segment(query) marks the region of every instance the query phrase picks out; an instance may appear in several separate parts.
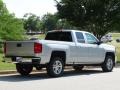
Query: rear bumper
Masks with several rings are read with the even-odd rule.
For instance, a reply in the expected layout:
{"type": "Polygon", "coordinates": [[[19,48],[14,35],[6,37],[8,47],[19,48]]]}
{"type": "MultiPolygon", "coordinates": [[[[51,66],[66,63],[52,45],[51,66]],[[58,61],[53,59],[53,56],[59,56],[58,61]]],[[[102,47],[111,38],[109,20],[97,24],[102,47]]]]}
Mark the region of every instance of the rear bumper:
{"type": "Polygon", "coordinates": [[[40,64],[41,60],[40,56],[39,58],[37,57],[4,57],[4,61],[10,63],[10,62],[13,63],[27,63],[36,64],[40,64]]]}
{"type": "Polygon", "coordinates": [[[28,58],[38,58],[40,57],[32,56],[5,56],[5,58],[12,58],[17,57],[28,58]]]}
{"type": "Polygon", "coordinates": [[[14,56],[5,55],[5,58],[9,58],[9,60],[5,59],[3,60],[7,62],[8,61],[11,59],[11,62],[14,63],[18,63],[19,60],[16,61],[16,57],[21,57],[25,60],[20,61],[23,62],[32,62],[32,60],[36,61],[37,63],[36,58],[39,62],[40,60],[40,64],[44,64],[42,65],[49,63],[50,59],[51,56],[39,54],[37,56],[37,54],[34,56],[16,56],[12,55],[14,56]],[[31,59],[27,61],[26,59],[31,59]]]}

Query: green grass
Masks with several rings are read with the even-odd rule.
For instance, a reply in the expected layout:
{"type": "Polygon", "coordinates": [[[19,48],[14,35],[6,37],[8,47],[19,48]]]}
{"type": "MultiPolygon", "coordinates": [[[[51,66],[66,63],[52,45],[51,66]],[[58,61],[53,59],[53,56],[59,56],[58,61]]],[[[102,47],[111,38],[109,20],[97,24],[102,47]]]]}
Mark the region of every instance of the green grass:
{"type": "Polygon", "coordinates": [[[27,38],[29,39],[34,37],[35,38],[44,39],[45,38],[45,34],[41,34],[39,35],[28,35],[27,38]]]}
{"type": "Polygon", "coordinates": [[[116,43],[115,41],[111,42],[110,44],[115,46],[116,47],[116,51],[117,61],[120,62],[120,43],[116,43]]]}
{"type": "Polygon", "coordinates": [[[113,35],[111,36],[115,39],[120,37],[120,33],[109,33],[113,35]]]}
{"type": "Polygon", "coordinates": [[[42,34],[37,37],[40,39],[44,39],[45,38],[45,34],[42,34]]]}
{"type": "Polygon", "coordinates": [[[113,41],[108,44],[110,44],[116,47],[116,52],[117,60],[119,61],[116,61],[120,63],[120,43],[117,43],[116,40],[118,38],[120,38],[120,33],[112,33],[112,35],[113,41]]]}
{"type": "Polygon", "coordinates": [[[0,71],[5,70],[15,70],[15,64],[10,63],[6,63],[2,62],[3,60],[3,54],[0,53],[0,71]]]}

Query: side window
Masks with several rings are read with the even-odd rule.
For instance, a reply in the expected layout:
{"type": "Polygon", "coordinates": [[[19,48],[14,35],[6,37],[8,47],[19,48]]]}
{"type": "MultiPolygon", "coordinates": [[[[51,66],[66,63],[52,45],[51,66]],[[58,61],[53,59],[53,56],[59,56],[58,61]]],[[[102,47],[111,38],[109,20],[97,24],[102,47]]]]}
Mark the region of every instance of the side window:
{"type": "Polygon", "coordinates": [[[88,33],[85,33],[87,40],[88,43],[91,44],[95,44],[98,40],[92,35],[88,33]]]}
{"type": "Polygon", "coordinates": [[[79,32],[76,32],[77,41],[80,43],[85,43],[85,39],[84,38],[83,33],[79,32]]]}

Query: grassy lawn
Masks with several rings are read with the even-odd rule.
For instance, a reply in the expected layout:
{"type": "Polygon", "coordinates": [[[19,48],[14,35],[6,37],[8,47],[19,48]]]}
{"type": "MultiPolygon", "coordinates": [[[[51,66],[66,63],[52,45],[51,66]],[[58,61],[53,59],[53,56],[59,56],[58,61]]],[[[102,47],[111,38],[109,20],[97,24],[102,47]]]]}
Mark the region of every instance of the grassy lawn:
{"type": "MultiPolygon", "coordinates": [[[[120,37],[120,33],[112,33],[113,39],[113,41],[107,44],[115,45],[114,46],[116,47],[117,55],[117,59],[120,64],[120,43],[118,43],[117,44],[116,39],[120,37]]],[[[2,62],[3,58],[2,59],[3,56],[4,55],[0,53],[0,71],[3,70],[15,70],[15,64],[10,63],[6,63],[2,62]]],[[[46,34],[42,34],[40,35],[34,36],[37,37],[40,39],[44,39],[45,35],[46,34]]],[[[32,37],[33,37],[33,36],[32,35],[32,37]]]]}
{"type": "Polygon", "coordinates": [[[116,54],[118,62],[120,63],[120,43],[117,43],[116,40],[118,38],[120,38],[120,33],[112,33],[113,41],[108,44],[110,44],[115,46],[116,48],[116,54]]]}
{"type": "Polygon", "coordinates": [[[45,34],[42,34],[38,35],[29,35],[26,37],[30,39],[31,38],[35,38],[44,39],[45,38],[45,34]]]}
{"type": "Polygon", "coordinates": [[[10,63],[6,63],[2,62],[3,58],[2,59],[3,55],[3,54],[0,53],[0,71],[5,70],[15,70],[15,64],[10,63]]]}
{"type": "Polygon", "coordinates": [[[45,38],[45,34],[42,34],[37,37],[40,39],[44,39],[45,38]]]}
{"type": "Polygon", "coordinates": [[[110,44],[115,46],[116,48],[116,54],[118,62],[120,63],[120,43],[116,43],[115,41],[111,42],[110,44]]]}

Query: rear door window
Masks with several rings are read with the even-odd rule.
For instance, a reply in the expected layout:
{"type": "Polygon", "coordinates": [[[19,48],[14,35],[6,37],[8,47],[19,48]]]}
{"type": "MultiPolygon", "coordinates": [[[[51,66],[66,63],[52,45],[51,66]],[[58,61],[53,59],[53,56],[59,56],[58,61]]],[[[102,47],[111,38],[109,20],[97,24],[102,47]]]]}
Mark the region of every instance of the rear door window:
{"type": "Polygon", "coordinates": [[[85,39],[84,38],[83,33],[79,32],[76,32],[77,41],[80,43],[85,43],[85,39]]]}

